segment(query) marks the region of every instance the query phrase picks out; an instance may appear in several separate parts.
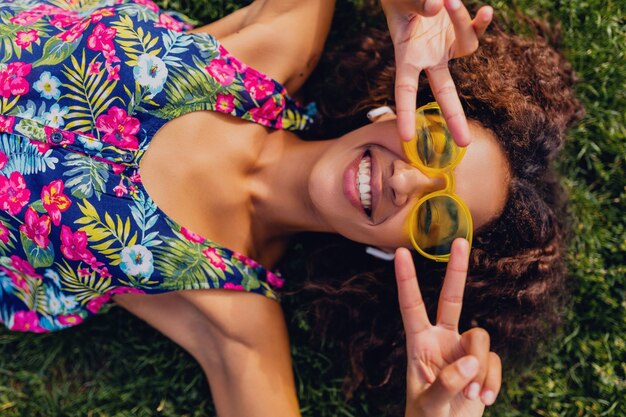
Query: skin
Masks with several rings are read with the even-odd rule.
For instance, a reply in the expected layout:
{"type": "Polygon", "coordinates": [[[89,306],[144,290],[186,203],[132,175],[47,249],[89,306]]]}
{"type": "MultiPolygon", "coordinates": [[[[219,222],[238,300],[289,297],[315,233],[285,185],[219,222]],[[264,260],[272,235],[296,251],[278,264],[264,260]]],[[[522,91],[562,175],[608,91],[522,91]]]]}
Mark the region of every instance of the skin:
{"type": "MultiPolygon", "coordinates": [[[[435,187],[437,182],[408,165],[400,152],[400,137],[393,120],[382,120],[332,142],[302,142],[289,132],[275,131],[225,115],[197,111],[171,121],[158,132],[141,162],[141,177],[151,197],[166,214],[195,232],[272,267],[283,251],[288,237],[300,230],[339,232],[352,239],[390,248],[407,245],[402,230],[403,215],[417,197],[435,187]],[[336,184],[346,167],[365,146],[370,146],[385,165],[397,168],[383,183],[385,198],[375,210],[377,225],[357,214],[336,184]]],[[[118,295],[114,300],[182,346],[198,361],[207,376],[219,416],[300,416],[291,367],[288,336],[281,309],[275,301],[253,294],[222,290],[194,290],[155,295],[118,295]]],[[[406,251],[400,250],[396,259],[399,295],[408,342],[407,416],[480,416],[485,404],[491,404],[500,388],[500,361],[489,350],[488,334],[478,329],[461,335],[456,330],[469,249],[460,241],[454,247],[440,302],[441,319],[433,326],[424,321],[415,272],[406,251]]],[[[260,1],[201,31],[219,34],[222,44],[237,58],[287,85],[294,94],[312,70],[321,50],[330,24],[333,2],[300,1],[287,8],[284,2],[260,1]]],[[[469,128],[476,141],[456,170],[458,194],[465,198],[478,226],[497,214],[504,203],[507,165],[489,132],[474,123],[469,128]],[[496,179],[488,188],[482,186],[487,179],[496,179]],[[482,198],[473,199],[480,189],[482,198]]]]}

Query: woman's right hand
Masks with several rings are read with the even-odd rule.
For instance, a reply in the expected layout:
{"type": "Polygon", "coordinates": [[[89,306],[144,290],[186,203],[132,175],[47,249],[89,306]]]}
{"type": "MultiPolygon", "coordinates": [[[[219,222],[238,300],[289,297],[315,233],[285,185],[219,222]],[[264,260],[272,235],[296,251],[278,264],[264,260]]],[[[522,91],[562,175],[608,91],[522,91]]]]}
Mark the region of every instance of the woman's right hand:
{"type": "Polygon", "coordinates": [[[490,351],[489,335],[484,329],[474,328],[462,334],[458,333],[458,324],[461,312],[463,293],[468,267],[469,243],[462,239],[457,239],[453,245],[439,301],[436,324],[430,323],[420,292],[415,270],[410,252],[404,248],[397,249],[395,260],[399,302],[406,335],[407,351],[407,399],[405,417],[477,417],[482,415],[485,405],[493,404],[501,386],[501,363],[498,355],[490,351]]]}

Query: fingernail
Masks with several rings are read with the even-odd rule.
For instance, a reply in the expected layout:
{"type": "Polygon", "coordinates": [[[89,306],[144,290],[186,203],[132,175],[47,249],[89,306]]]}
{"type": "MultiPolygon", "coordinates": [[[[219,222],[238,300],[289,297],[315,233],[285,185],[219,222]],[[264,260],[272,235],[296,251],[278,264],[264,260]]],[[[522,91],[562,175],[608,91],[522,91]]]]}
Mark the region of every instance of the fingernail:
{"type": "Polygon", "coordinates": [[[450,0],[448,1],[449,7],[450,9],[455,10],[461,7],[462,5],[461,1],[459,0],[450,0]]]}
{"type": "Polygon", "coordinates": [[[491,405],[494,403],[495,399],[495,393],[489,389],[482,394],[482,399],[484,404],[487,405],[491,405]]]}
{"type": "Polygon", "coordinates": [[[470,384],[467,395],[468,399],[473,400],[477,399],[479,395],[480,391],[480,385],[476,382],[474,382],[470,384]]]}
{"type": "Polygon", "coordinates": [[[459,364],[460,370],[463,375],[467,377],[470,377],[474,375],[478,367],[478,361],[475,357],[471,356],[470,357],[464,358],[459,364]]]}

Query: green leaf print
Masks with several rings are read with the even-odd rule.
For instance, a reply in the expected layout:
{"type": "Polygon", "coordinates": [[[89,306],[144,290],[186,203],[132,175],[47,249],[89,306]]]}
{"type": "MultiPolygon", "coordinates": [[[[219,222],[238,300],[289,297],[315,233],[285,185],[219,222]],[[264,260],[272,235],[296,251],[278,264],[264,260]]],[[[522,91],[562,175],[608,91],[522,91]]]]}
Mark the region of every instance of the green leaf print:
{"type": "Polygon", "coordinates": [[[138,57],[145,53],[156,56],[161,52],[162,48],[154,48],[158,43],[158,37],[153,37],[150,32],[144,32],[142,27],[135,28],[135,23],[129,16],[121,16],[119,21],[111,23],[117,31],[116,36],[116,42],[124,51],[129,59],[124,62],[130,66],[136,66],[138,57]]]}
{"type": "Polygon", "coordinates": [[[242,280],[242,286],[248,291],[259,288],[261,285],[258,279],[248,274],[244,274],[242,280]]]}
{"type": "Polygon", "coordinates": [[[78,202],[78,207],[85,216],[76,220],[75,223],[84,225],[78,229],[83,231],[87,234],[89,242],[94,243],[90,246],[111,260],[110,264],[114,266],[121,263],[119,252],[124,248],[132,246],[137,243],[137,232],[132,234],[130,218],[122,219],[118,214],[114,220],[109,213],[104,212],[104,221],[94,206],[88,200],[83,199],[82,204],[78,202]]]}
{"type": "MultiPolygon", "coordinates": [[[[100,70],[98,74],[89,74],[84,49],[83,51],[80,63],[74,56],[71,56],[71,67],[64,65],[64,69],[62,72],[67,78],[68,82],[62,84],[69,92],[63,95],[62,98],[68,98],[75,102],[69,107],[70,113],[66,115],[67,124],[65,128],[80,132],[93,132],[99,139],[99,131],[95,130],[95,125],[97,117],[109,109],[116,100],[122,100],[116,95],[111,96],[113,91],[116,86],[118,81],[108,81],[104,76],[106,72],[105,69],[100,70]]],[[[89,66],[96,61],[97,56],[90,61],[89,66]]]]}
{"type": "Polygon", "coordinates": [[[65,157],[65,161],[62,165],[67,168],[62,175],[70,178],[64,183],[70,189],[73,196],[81,199],[86,198],[90,198],[95,194],[96,198],[100,199],[101,194],[105,191],[107,181],[109,177],[109,168],[107,164],[84,155],[77,153],[68,153],[65,157]]]}
{"type": "MultiPolygon", "coordinates": [[[[172,68],[169,74],[169,80],[165,87],[167,103],[160,108],[152,110],[152,113],[158,117],[170,120],[187,112],[191,109],[198,110],[212,110],[211,105],[207,103],[207,97],[216,97],[220,90],[232,94],[234,90],[233,86],[223,87],[218,83],[205,71],[199,68],[190,66],[185,64],[182,68],[172,68]]],[[[235,93],[236,98],[240,99],[235,93]]]]}
{"type": "MultiPolygon", "coordinates": [[[[77,301],[84,305],[90,300],[111,290],[111,277],[104,278],[94,271],[90,271],[89,275],[81,275],[72,269],[65,259],[64,264],[56,263],[60,277],[61,288],[65,291],[75,294],[77,301]]],[[[83,265],[80,262],[79,268],[83,265]]]]}
{"type": "Polygon", "coordinates": [[[38,246],[32,241],[22,232],[20,232],[20,236],[22,245],[25,253],[28,260],[35,268],[42,267],[47,267],[52,265],[54,261],[55,252],[52,244],[49,244],[46,248],[42,248],[38,246]]]}
{"type": "Polygon", "coordinates": [[[15,247],[16,238],[14,232],[18,231],[15,226],[14,227],[11,221],[10,221],[1,214],[0,215],[0,255],[5,256],[5,255],[14,253],[15,247]]]}
{"type": "Polygon", "coordinates": [[[225,271],[213,266],[202,252],[206,246],[191,242],[180,235],[176,237],[162,237],[164,244],[152,249],[154,256],[154,265],[166,278],[160,288],[171,290],[176,290],[196,288],[221,288],[220,281],[225,281],[225,273],[232,273],[231,267],[227,264],[225,271]]]}
{"type": "Polygon", "coordinates": [[[82,35],[73,42],[66,42],[55,36],[49,38],[44,45],[43,51],[40,59],[34,62],[33,66],[35,67],[45,65],[54,65],[62,62],[70,56],[80,43],[82,38],[82,35]]]}

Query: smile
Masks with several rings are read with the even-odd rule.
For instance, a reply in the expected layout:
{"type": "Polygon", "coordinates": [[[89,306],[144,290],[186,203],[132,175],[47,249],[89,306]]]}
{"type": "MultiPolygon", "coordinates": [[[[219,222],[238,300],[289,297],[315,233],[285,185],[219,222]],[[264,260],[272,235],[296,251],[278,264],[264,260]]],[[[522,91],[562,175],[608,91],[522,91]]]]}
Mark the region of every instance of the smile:
{"type": "Polygon", "coordinates": [[[360,202],[368,216],[371,216],[372,200],[372,194],[371,179],[372,175],[371,168],[371,156],[368,150],[366,151],[359,163],[358,170],[356,177],[356,189],[358,190],[360,202]]]}

